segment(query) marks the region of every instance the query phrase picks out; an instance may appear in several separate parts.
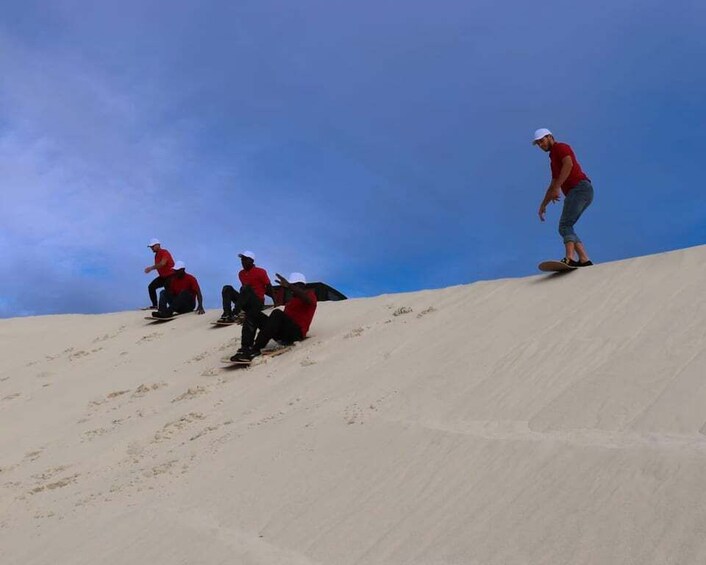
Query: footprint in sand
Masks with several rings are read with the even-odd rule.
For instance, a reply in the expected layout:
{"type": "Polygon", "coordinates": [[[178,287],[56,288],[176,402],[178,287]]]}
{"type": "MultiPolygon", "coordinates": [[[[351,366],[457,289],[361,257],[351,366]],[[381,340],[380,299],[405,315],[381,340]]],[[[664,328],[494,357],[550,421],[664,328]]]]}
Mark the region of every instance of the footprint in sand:
{"type": "Polygon", "coordinates": [[[430,313],[434,312],[437,310],[432,306],[429,307],[421,312],[417,315],[417,318],[421,318],[426,315],[430,313]]]}
{"type": "Polygon", "coordinates": [[[194,388],[188,388],[185,392],[171,400],[172,403],[179,402],[184,400],[191,399],[204,394],[208,394],[209,390],[202,386],[198,386],[194,388]]]}
{"type": "Polygon", "coordinates": [[[157,339],[163,335],[163,333],[161,332],[154,332],[144,336],[138,340],[137,344],[139,344],[143,342],[148,342],[157,339]]]}
{"type": "Polygon", "coordinates": [[[150,385],[140,384],[131,396],[133,398],[138,398],[144,396],[148,393],[159,389],[160,388],[168,386],[167,383],[161,382],[157,383],[154,383],[150,385]]]}
{"type": "Polygon", "coordinates": [[[393,311],[392,315],[396,317],[407,314],[413,312],[413,308],[405,306],[402,306],[393,311]]]}
{"type": "Polygon", "coordinates": [[[359,327],[352,330],[348,333],[344,335],[344,339],[349,339],[355,337],[359,337],[364,332],[364,328],[360,327],[359,327]]]}

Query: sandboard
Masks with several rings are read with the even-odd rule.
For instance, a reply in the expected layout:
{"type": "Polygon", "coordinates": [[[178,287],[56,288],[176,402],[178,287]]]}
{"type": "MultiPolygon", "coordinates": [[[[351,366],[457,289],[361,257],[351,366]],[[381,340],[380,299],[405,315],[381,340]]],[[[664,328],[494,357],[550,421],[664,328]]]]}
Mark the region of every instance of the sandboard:
{"type": "Polygon", "coordinates": [[[158,323],[167,322],[176,319],[177,316],[171,316],[173,317],[165,318],[145,317],[145,320],[152,322],[158,323]]]}
{"type": "Polygon", "coordinates": [[[256,357],[251,361],[232,361],[229,357],[221,359],[221,362],[227,365],[236,366],[247,366],[258,363],[258,359],[275,357],[284,353],[294,348],[296,345],[288,345],[286,346],[281,346],[262,350],[260,356],[256,357]]]}
{"type": "Polygon", "coordinates": [[[210,323],[213,324],[211,325],[222,327],[236,325],[240,325],[237,321],[231,322],[224,322],[217,320],[210,323]]]}
{"type": "Polygon", "coordinates": [[[549,261],[544,261],[538,265],[539,270],[545,272],[567,272],[572,271],[577,269],[577,267],[571,266],[556,260],[551,260],[549,261]]]}

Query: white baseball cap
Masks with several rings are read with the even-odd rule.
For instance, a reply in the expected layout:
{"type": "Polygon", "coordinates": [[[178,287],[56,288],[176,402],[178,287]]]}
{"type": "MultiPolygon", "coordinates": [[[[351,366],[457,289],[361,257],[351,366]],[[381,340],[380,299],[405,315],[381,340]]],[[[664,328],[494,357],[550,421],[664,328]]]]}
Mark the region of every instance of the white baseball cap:
{"type": "Polygon", "coordinates": [[[247,250],[238,254],[239,257],[246,257],[252,259],[254,262],[255,260],[255,254],[251,251],[247,250]]]}
{"type": "Polygon", "coordinates": [[[536,144],[539,140],[548,135],[553,135],[551,131],[545,128],[541,128],[536,130],[534,134],[534,138],[532,144],[536,144]]]}
{"type": "Polygon", "coordinates": [[[182,261],[176,261],[173,267],[173,270],[178,270],[185,269],[185,263],[182,261]]]}
{"type": "Polygon", "coordinates": [[[149,243],[148,246],[148,247],[152,247],[155,245],[161,245],[161,242],[156,238],[152,238],[149,243]]]}
{"type": "Polygon", "coordinates": [[[297,272],[294,272],[289,275],[288,282],[291,284],[298,283],[302,283],[306,284],[306,280],[305,276],[301,273],[297,272]]]}

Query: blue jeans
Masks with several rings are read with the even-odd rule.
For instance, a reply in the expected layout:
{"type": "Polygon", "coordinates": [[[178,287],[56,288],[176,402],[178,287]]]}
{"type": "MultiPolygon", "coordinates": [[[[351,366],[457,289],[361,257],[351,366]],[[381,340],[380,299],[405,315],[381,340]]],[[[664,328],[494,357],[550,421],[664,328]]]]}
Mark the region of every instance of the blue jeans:
{"type": "Polygon", "coordinates": [[[580,243],[581,241],[575,232],[573,228],[575,224],[592,201],[594,196],[594,190],[591,183],[587,180],[582,180],[569,192],[564,201],[563,209],[559,224],[559,232],[563,239],[564,243],[573,242],[580,243]]]}

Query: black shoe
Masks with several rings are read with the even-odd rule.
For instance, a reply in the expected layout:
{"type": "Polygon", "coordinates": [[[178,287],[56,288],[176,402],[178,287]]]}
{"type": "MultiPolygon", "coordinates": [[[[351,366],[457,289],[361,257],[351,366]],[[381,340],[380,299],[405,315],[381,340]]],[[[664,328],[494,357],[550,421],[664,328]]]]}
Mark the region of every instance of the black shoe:
{"type": "Polygon", "coordinates": [[[573,266],[574,261],[565,257],[566,258],[562,258],[559,262],[571,267],[575,266],[574,264],[573,266]]]}
{"type": "Polygon", "coordinates": [[[161,312],[157,311],[159,312],[153,312],[152,315],[155,318],[161,319],[165,319],[173,317],[173,314],[170,314],[165,312],[161,312]]]}
{"type": "Polygon", "coordinates": [[[591,266],[594,264],[589,260],[587,261],[582,263],[580,262],[576,262],[576,266],[579,267],[584,267],[591,266]]]}
{"type": "Polygon", "coordinates": [[[580,264],[579,262],[572,259],[568,261],[568,264],[569,266],[576,267],[580,266],[580,264]]]}
{"type": "Polygon", "coordinates": [[[231,361],[236,362],[251,362],[253,359],[261,354],[260,350],[245,350],[237,353],[231,357],[231,361]]]}

